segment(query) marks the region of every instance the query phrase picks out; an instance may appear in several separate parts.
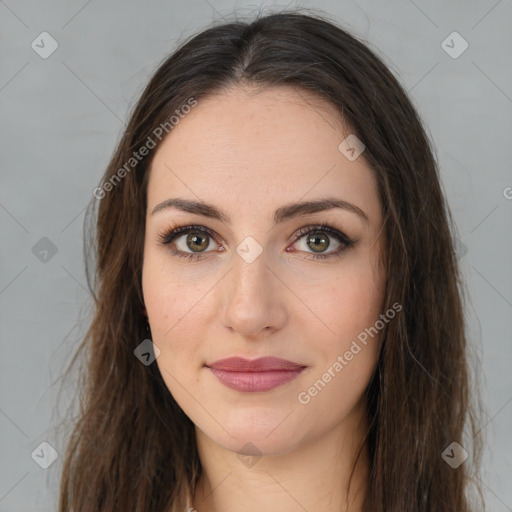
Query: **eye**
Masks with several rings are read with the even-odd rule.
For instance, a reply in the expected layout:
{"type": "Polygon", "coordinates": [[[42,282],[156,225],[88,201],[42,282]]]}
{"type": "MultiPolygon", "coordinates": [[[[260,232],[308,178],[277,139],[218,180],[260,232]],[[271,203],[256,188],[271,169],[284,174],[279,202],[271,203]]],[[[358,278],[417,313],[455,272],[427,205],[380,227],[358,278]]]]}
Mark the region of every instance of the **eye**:
{"type": "Polygon", "coordinates": [[[203,226],[197,226],[191,225],[179,227],[169,229],[159,235],[158,239],[159,245],[169,245],[172,253],[179,257],[184,257],[190,259],[202,257],[202,253],[212,251],[205,251],[211,244],[215,237],[212,231],[203,226]]]}
{"type": "Polygon", "coordinates": [[[339,256],[353,245],[356,241],[349,238],[345,234],[326,224],[316,226],[309,226],[300,230],[295,236],[296,241],[294,245],[299,241],[303,242],[303,252],[311,254],[313,259],[323,259],[335,256],[339,256]],[[332,244],[331,239],[335,239],[335,250],[324,253],[332,244]],[[312,249],[312,254],[306,249],[312,249]]]}
{"type": "MultiPolygon", "coordinates": [[[[214,232],[204,226],[189,225],[167,229],[158,236],[159,245],[169,246],[171,253],[176,256],[190,259],[201,259],[205,253],[212,252],[207,250],[213,243],[218,246],[214,232]]],[[[353,245],[356,241],[352,240],[343,233],[326,224],[304,227],[294,235],[294,245],[303,240],[303,249],[298,251],[310,254],[312,259],[323,259],[340,255],[353,245]],[[323,254],[332,244],[332,238],[335,242],[335,249],[323,254]],[[307,250],[312,248],[312,252],[307,250]]],[[[293,249],[287,248],[286,252],[297,252],[293,249]]],[[[224,248],[219,245],[219,252],[224,252],[224,248]]]]}

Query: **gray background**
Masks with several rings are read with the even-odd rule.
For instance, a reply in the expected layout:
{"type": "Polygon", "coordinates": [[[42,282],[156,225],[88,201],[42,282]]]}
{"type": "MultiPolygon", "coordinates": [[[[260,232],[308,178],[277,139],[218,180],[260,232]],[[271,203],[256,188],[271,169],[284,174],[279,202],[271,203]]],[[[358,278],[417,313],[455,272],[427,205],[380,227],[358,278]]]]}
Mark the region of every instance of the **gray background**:
{"type": "MultiPolygon", "coordinates": [[[[196,0],[186,2],[97,0],[49,1],[45,2],[0,0],[0,45],[1,161],[0,218],[3,238],[0,282],[1,328],[0,387],[0,512],[55,511],[61,458],[44,470],[30,456],[43,440],[62,451],[62,436],[54,432],[72,390],[57,404],[57,379],[85,330],[90,309],[82,255],[82,227],[84,211],[122,131],[127,114],[155,67],[186,37],[206,27],[213,19],[232,18],[233,10],[244,16],[263,7],[276,9],[286,4],[196,0]],[[51,56],[44,60],[30,46],[46,30],[60,45],[51,56]],[[55,255],[36,250],[46,236],[58,249],[55,255]]],[[[512,6],[510,0],[462,1],[414,1],[358,2],[326,0],[285,5],[319,8],[368,41],[407,88],[436,145],[444,187],[460,233],[460,259],[470,296],[468,313],[475,352],[483,360],[484,401],[487,411],[483,432],[490,442],[482,476],[490,511],[512,511],[512,459],[512,344],[512,291],[511,260],[512,174],[510,169],[512,138],[512,69],[510,65],[512,6]],[[470,46],[457,59],[449,56],[440,44],[454,31],[458,31],[470,46]]]]}

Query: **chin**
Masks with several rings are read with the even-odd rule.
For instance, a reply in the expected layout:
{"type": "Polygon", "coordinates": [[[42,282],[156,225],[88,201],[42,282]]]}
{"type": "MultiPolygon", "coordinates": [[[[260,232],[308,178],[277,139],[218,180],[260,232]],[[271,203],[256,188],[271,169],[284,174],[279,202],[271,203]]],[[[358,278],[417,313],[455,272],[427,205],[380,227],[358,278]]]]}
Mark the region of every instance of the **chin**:
{"type": "Polygon", "coordinates": [[[278,437],[268,436],[268,433],[249,431],[250,432],[240,433],[236,438],[232,438],[228,435],[220,435],[218,439],[211,439],[225,449],[242,456],[260,457],[263,456],[276,456],[283,455],[293,450],[296,444],[292,438],[288,435],[283,435],[284,438],[278,437]]]}
{"type": "Polygon", "coordinates": [[[254,456],[273,456],[282,455],[290,451],[300,442],[300,438],[306,437],[306,432],[296,432],[296,425],[288,422],[286,409],[280,409],[279,414],[261,415],[254,419],[254,412],[251,417],[242,417],[232,418],[233,421],[224,421],[221,428],[217,423],[208,425],[207,428],[200,428],[203,434],[217,444],[228,450],[241,455],[254,456]]]}

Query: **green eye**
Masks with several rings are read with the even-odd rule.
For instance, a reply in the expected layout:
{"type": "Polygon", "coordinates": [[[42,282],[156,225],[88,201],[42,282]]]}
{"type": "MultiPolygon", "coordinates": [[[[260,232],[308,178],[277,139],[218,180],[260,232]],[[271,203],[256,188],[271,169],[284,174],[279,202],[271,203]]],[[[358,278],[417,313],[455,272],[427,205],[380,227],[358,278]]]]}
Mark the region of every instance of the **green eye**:
{"type": "MultiPolygon", "coordinates": [[[[207,251],[211,244],[211,240],[215,241],[215,237],[214,232],[204,226],[192,225],[171,228],[159,235],[159,245],[169,245],[172,254],[176,256],[191,259],[201,259],[206,253],[214,251],[207,251]],[[176,247],[179,242],[183,247],[176,247]],[[183,242],[179,239],[184,238],[183,242]]],[[[301,229],[294,237],[294,244],[304,238],[307,248],[311,249],[311,252],[307,250],[294,252],[304,252],[310,255],[312,259],[323,259],[341,255],[346,250],[352,246],[356,241],[349,238],[343,233],[332,227],[326,224],[321,225],[309,226],[301,229]],[[325,254],[324,253],[331,245],[332,237],[340,247],[325,254]]]]}

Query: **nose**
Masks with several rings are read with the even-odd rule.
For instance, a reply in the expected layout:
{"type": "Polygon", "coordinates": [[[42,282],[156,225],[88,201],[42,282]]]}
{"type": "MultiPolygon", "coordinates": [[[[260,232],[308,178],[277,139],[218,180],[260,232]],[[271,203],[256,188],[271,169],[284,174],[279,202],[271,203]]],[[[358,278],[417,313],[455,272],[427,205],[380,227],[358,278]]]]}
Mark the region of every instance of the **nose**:
{"type": "Polygon", "coordinates": [[[224,284],[219,291],[222,295],[221,321],[226,328],[237,333],[246,339],[254,341],[267,336],[283,328],[287,320],[287,312],[285,304],[286,296],[286,289],[282,282],[270,267],[264,250],[254,261],[248,262],[236,253],[233,259],[233,267],[224,280],[224,284]]]}

